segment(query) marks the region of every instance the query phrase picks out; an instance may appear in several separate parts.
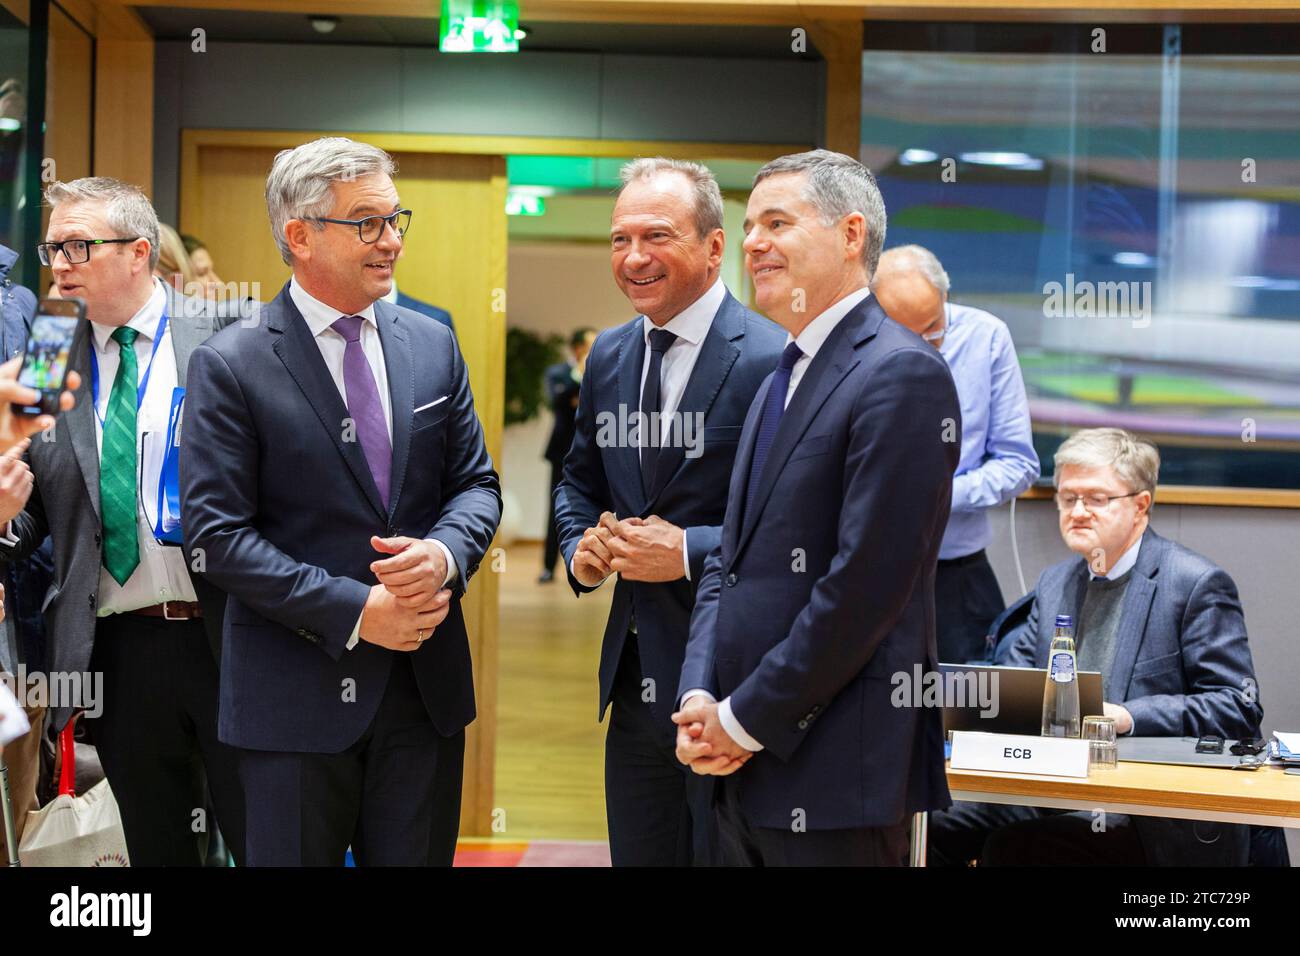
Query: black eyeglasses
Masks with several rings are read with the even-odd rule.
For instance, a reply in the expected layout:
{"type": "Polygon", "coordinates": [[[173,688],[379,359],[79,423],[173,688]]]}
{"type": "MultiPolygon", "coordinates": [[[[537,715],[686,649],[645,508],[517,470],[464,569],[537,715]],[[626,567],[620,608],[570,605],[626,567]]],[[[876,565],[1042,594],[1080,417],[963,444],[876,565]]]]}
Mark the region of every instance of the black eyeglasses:
{"type": "Polygon", "coordinates": [[[98,239],[73,239],[60,242],[45,242],[37,245],[38,258],[41,265],[48,267],[52,265],[56,255],[61,251],[70,264],[79,264],[88,261],[90,253],[90,247],[95,245],[133,243],[142,237],[132,238],[98,239]]]}
{"type": "Polygon", "coordinates": [[[351,220],[317,217],[312,221],[352,226],[356,227],[361,242],[371,244],[380,238],[385,224],[391,226],[399,238],[403,237],[409,227],[412,211],[408,209],[401,209],[387,216],[372,216],[357,220],[351,220]]]}

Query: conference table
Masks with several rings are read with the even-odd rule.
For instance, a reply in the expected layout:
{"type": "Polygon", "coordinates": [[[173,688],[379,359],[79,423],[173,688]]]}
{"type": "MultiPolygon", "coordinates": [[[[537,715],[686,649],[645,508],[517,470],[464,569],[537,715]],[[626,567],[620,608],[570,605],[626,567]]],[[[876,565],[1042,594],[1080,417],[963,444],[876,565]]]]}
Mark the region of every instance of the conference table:
{"type": "MultiPolygon", "coordinates": [[[[1223,768],[1121,761],[1114,770],[1094,770],[1088,779],[946,768],[952,800],[1033,806],[1078,811],[1096,810],[1135,815],[1300,828],[1300,775],[1287,775],[1281,766],[1267,765],[1253,772],[1223,768]]],[[[912,830],[912,866],[925,866],[928,815],[916,813],[912,830]]]]}

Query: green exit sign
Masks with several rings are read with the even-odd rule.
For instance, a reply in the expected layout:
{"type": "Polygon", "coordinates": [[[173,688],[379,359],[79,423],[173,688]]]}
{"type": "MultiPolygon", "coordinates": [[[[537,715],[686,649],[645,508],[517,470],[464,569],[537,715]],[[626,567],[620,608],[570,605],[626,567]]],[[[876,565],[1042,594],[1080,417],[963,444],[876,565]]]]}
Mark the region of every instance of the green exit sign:
{"type": "Polygon", "coordinates": [[[507,53],[518,52],[519,46],[518,28],[519,8],[517,0],[441,0],[439,51],[446,53],[463,53],[476,52],[507,53]]]}
{"type": "Polygon", "coordinates": [[[545,212],[545,199],[540,195],[510,191],[507,196],[506,211],[509,216],[543,216],[545,212]]]}

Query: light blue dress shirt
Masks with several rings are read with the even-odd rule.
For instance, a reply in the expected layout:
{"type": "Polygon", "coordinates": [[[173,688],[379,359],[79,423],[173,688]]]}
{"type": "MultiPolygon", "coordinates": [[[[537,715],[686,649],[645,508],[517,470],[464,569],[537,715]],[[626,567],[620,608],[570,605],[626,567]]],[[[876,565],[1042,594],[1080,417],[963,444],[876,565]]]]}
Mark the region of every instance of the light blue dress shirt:
{"type": "Polygon", "coordinates": [[[940,352],[948,363],[956,385],[962,416],[962,451],[953,482],[951,513],[939,554],[940,561],[962,557],[986,548],[992,538],[987,509],[1005,503],[1028,488],[1040,474],[1040,463],[1032,444],[1031,423],[1025,388],[1012,339],[1006,324],[986,311],[949,302],[946,334],[940,352]]]}

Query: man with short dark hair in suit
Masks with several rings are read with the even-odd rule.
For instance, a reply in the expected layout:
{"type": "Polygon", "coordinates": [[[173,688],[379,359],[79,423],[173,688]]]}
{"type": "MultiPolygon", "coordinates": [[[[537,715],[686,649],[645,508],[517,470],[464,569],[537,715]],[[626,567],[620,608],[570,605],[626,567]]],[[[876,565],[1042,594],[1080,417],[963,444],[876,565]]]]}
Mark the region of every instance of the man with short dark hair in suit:
{"type": "Polygon", "coordinates": [[[49,730],[61,732],[78,709],[85,709],[90,734],[119,807],[131,866],[200,866],[212,822],[206,819],[205,776],[223,837],[238,863],[244,862],[244,813],[234,752],[218,740],[218,633],[223,598],[194,571],[181,548],[160,544],[144,503],[158,487],[141,487],[144,435],[167,431],[175,388],[185,388],[188,358],[206,337],[235,319],[208,302],[184,297],[152,275],[160,252],[157,214],[140,188],[104,176],[51,184],[45,198],[52,207],[46,239],[37,252],[52,271],[60,296],[84,299],[89,327],[70,363],[90,386],[48,434],[32,442],[28,457],[35,484],[25,505],[5,499],[0,518],[12,518],[0,545],[3,561],[21,560],[50,536],[56,580],[45,598],[48,670],[64,687],[67,674],[91,679],[77,699],[51,700],[49,730]]]}
{"type": "Polygon", "coordinates": [[[573,442],[555,498],[561,547],[575,594],[593,590],[611,575],[618,575],[599,664],[599,714],[613,707],[606,743],[605,784],[611,854],[614,865],[699,865],[714,862],[714,834],[710,781],[687,772],[674,758],[674,728],[670,718],[703,560],[719,541],[726,490],[744,412],[779,354],[780,330],[736,301],[719,278],[725,240],[721,193],[711,171],[697,163],[646,158],[625,165],[611,227],[611,261],[615,280],[640,316],[597,337],[583,377],[573,442]]]}
{"type": "Polygon", "coordinates": [[[229,593],[221,686],[220,735],[237,749],[248,808],[249,865],[343,865],[349,845],[361,865],[451,865],[458,829],[465,727],[475,716],[470,650],[460,601],[499,524],[502,498],[475,411],[464,359],[447,327],[378,300],[388,291],[410,213],[399,203],[391,157],[374,146],[328,137],[277,154],[266,187],[273,236],[294,276],[252,327],[233,327],[195,351],[190,368],[191,396],[200,412],[187,418],[181,465],[187,547],[204,555],[207,576],[229,593]]]}
{"type": "Polygon", "coordinates": [[[722,775],[717,801],[724,862],[733,865],[901,865],[906,862],[910,816],[948,805],[940,712],[933,708],[892,707],[890,675],[937,668],[934,591],[937,554],[950,507],[952,478],[960,447],[960,410],[954,385],[944,359],[916,335],[890,320],[870,296],[868,287],[887,227],[884,204],[870,171],[849,156],[820,150],[779,158],[759,170],[748,204],[744,247],[758,306],[790,333],[778,368],[761,387],[746,419],[733,472],[721,545],[710,554],[701,581],[679,691],[677,754],[698,773],[722,775]]]}
{"type": "MultiPolygon", "coordinates": [[[[1157,534],[1150,526],[1150,512],[1158,478],[1159,456],[1156,446],[1116,427],[1077,431],[1056,451],[1054,477],[1062,538],[1076,556],[1049,567],[1040,575],[1027,620],[1005,640],[1010,650],[1000,665],[1046,668],[1057,614],[1069,614],[1074,620],[1079,669],[1102,673],[1104,715],[1113,718],[1118,735],[1245,738],[1258,736],[1263,713],[1240,602],[1231,576],[1210,560],[1157,534]]],[[[1251,839],[1248,826],[1109,813],[1100,829],[1092,812],[1059,813],[1036,808],[961,802],[930,820],[930,856],[935,864],[961,864],[977,858],[984,865],[1245,865],[1251,839]]]]}
{"type": "Polygon", "coordinates": [[[568,343],[573,357],[546,368],[545,387],[551,403],[553,422],[544,454],[551,467],[551,476],[548,513],[542,570],[538,583],[550,583],[554,578],[554,567],[559,556],[559,538],[555,515],[554,493],[563,477],[564,461],[574,437],[579,392],[586,359],[597,334],[595,329],[584,327],[572,332],[568,343]]]}

